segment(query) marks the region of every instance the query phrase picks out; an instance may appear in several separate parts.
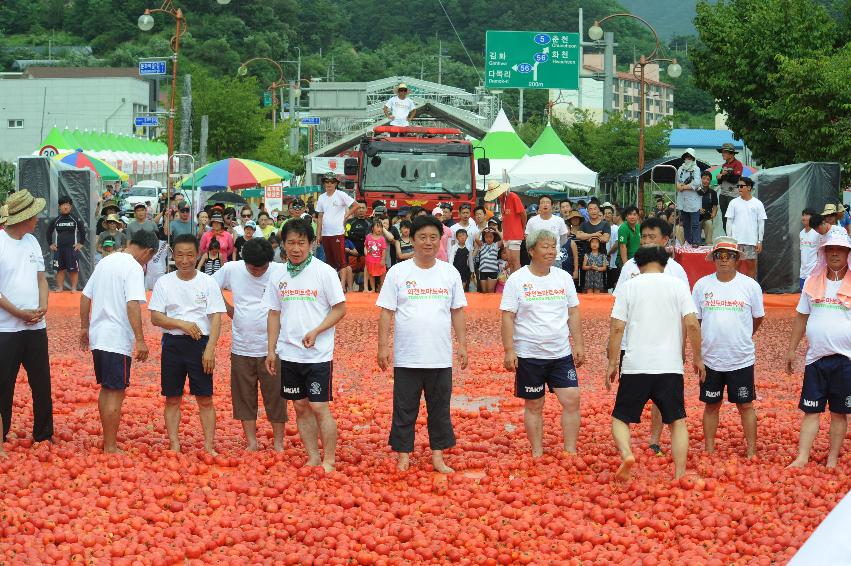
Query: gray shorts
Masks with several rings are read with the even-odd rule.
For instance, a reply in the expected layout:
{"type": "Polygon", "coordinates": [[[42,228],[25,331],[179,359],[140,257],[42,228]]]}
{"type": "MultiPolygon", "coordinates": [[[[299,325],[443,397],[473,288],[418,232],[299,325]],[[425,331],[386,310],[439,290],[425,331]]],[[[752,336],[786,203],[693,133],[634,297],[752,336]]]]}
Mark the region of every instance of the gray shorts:
{"type": "Polygon", "coordinates": [[[738,249],[740,253],[740,259],[745,260],[756,260],[757,258],[756,246],[752,245],[742,244],[738,244],[738,249]]]}

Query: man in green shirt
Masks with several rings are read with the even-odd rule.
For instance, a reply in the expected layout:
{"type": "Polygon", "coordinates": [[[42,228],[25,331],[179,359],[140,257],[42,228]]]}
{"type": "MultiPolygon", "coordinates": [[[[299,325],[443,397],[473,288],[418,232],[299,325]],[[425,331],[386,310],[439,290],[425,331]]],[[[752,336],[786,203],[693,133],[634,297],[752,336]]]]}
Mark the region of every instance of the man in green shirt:
{"type": "Polygon", "coordinates": [[[623,217],[625,221],[620,227],[618,231],[618,237],[619,251],[617,265],[620,267],[633,257],[640,245],[640,234],[639,215],[637,207],[633,206],[627,206],[623,212],[623,217]]]}

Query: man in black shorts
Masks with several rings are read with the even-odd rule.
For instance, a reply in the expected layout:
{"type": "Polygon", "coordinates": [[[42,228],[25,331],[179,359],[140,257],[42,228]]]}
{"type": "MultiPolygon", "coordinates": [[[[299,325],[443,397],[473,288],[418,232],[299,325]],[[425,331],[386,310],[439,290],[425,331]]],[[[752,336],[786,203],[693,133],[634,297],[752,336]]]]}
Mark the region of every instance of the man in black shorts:
{"type": "Polygon", "coordinates": [[[830,415],[830,443],[826,466],[833,469],[837,466],[841,448],[847,432],[848,416],[851,412],[851,295],[847,292],[851,282],[851,240],[842,233],[830,231],[823,240],[818,250],[818,264],[804,284],[791,332],[786,370],[789,374],[797,357],[797,347],[805,333],[808,344],[799,408],[805,414],[801,423],[798,457],[788,466],[792,468],[802,468],[808,463],[811,449],[819,430],[821,414],[829,407],[830,415]]]}
{"type": "Polygon", "coordinates": [[[98,263],[83,290],[80,303],[81,323],[80,345],[84,351],[91,349],[96,380],[101,387],[98,404],[103,431],[103,452],[108,453],[121,453],[117,441],[122,406],[126,390],[129,385],[132,356],[135,348],[135,360],[141,362],[148,358],[148,350],[144,338],[141,310],[141,303],[147,302],[143,266],[147,264],[159,247],[159,241],[155,234],[142,230],[136,234],[124,252],[111,253],[98,263]]]}
{"type": "Polygon", "coordinates": [[[266,367],[269,374],[274,375],[280,362],[281,393],[284,398],[292,401],[296,414],[298,430],[308,456],[306,466],[321,466],[328,472],[334,470],[337,435],[336,423],[330,411],[329,403],[332,398],[332,380],[335,325],[345,316],[345,295],[335,269],[311,256],[310,251],[315,237],[310,222],[303,219],[295,219],[287,222],[282,229],[283,246],[287,257],[286,269],[270,277],[263,299],[264,306],[268,308],[268,344],[266,367]],[[324,456],[320,457],[319,444],[321,437],[324,456]]]}
{"type": "Polygon", "coordinates": [[[72,292],[77,291],[77,287],[79,272],[78,260],[80,251],[86,242],[86,228],[84,222],[72,213],[72,201],[67,195],[58,199],[59,215],[50,222],[47,229],[47,240],[51,249],[54,253],[53,266],[56,272],[56,289],[60,292],[64,291],[65,273],[69,273],[69,280],[72,292]]]}
{"type": "Polygon", "coordinates": [[[627,335],[623,365],[614,408],[612,429],[616,447],[621,455],[622,463],[615,476],[617,480],[626,481],[635,462],[630,443],[629,423],[638,423],[647,401],[651,399],[661,414],[663,423],[670,425],[675,480],[685,474],[688,446],[688,434],[685,418],[682,344],[684,327],[692,346],[693,363],[701,381],[706,377],[701,352],[700,327],[688,285],[663,273],[669,256],[663,247],[655,246],[642,246],[636,253],[634,260],[640,271],[639,275],[625,283],[618,291],[612,313],[608,350],[608,367],[605,379],[605,388],[610,389],[617,376],[621,342],[626,330],[627,335]]]}
{"type": "Polygon", "coordinates": [[[707,259],[715,261],[716,273],[703,277],[695,284],[692,295],[701,324],[702,346],[706,362],[706,379],[700,386],[700,400],[706,404],[703,419],[705,449],[709,453],[715,452],[715,439],[725,385],[729,402],[735,403],[739,412],[747,445],[747,458],[753,458],[756,453],[757,417],[752,404],[756,397],[754,379],[755,349],[753,338],[764,317],[762,289],[754,279],[737,272],[740,254],[734,238],[718,237],[707,259]]]}

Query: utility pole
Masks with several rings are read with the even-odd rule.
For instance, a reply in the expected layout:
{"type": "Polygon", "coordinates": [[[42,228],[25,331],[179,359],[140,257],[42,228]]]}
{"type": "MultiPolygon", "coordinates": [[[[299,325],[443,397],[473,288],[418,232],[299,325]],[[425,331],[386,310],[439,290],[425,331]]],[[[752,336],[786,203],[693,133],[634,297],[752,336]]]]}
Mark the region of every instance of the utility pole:
{"type": "Polygon", "coordinates": [[[199,166],[203,166],[207,164],[207,152],[208,130],[209,119],[208,115],[201,116],[200,125],[199,154],[199,166]]]}
{"type": "Polygon", "coordinates": [[[442,62],[443,58],[449,58],[449,56],[444,54],[444,51],[442,47],[442,41],[443,40],[439,39],[439,51],[437,56],[438,62],[438,76],[437,80],[438,84],[442,84],[442,62]]]}
{"type": "MultiPolygon", "coordinates": [[[[182,111],[181,120],[180,153],[187,154],[192,154],[192,97],[191,74],[184,75],[183,95],[181,101],[182,111]]],[[[183,168],[180,162],[180,173],[186,173],[183,168]]]]}
{"type": "Polygon", "coordinates": [[[519,91],[518,117],[518,124],[522,124],[524,120],[524,89],[520,88],[519,91]]]}
{"type": "Polygon", "coordinates": [[[602,119],[605,124],[609,119],[609,115],[613,110],[613,88],[614,68],[613,61],[614,33],[608,31],[604,33],[604,53],[603,70],[604,74],[603,83],[603,114],[602,119]]]}

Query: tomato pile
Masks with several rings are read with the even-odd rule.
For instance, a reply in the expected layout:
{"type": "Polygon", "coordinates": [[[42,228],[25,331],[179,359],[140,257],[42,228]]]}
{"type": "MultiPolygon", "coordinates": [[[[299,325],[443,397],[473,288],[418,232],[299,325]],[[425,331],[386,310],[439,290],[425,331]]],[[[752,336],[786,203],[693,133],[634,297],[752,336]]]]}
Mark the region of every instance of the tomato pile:
{"type": "Polygon", "coordinates": [[[467,312],[471,368],[455,374],[453,417],[459,445],[446,454],[456,473],[448,477],[431,472],[423,407],[420,414],[411,471],[398,473],[387,444],[392,400],[391,373],[379,371],[375,360],[377,316],[373,296],[350,296],[349,312],[338,328],[332,408],[340,430],[336,471],[326,475],[320,468],[302,468],[305,459],[290,406],[285,453],[271,452],[271,428],[262,415],[257,423],[262,452],[246,454],[240,424],[231,418],[229,379],[229,327],[220,341],[215,393],[218,458],[204,454],[195,401],[185,397],[181,428],[184,454],[168,452],[159,391],[159,334],[146,322],[146,335],[153,357],[146,363],[134,364],[119,437],[125,456],[101,455],[97,395],[90,355],[78,351],[77,295],[52,298],[48,317],[57,443],[31,446],[31,403],[23,372],[19,379],[7,461],[0,460],[0,563],[174,564],[178,563],[385,564],[417,563],[502,564],[554,562],[580,564],[784,564],[850,487],[848,445],[836,471],[824,469],[827,447],[826,421],[813,448],[813,462],[801,471],[784,470],[797,451],[799,374],[786,377],[781,367],[792,314],[791,307],[771,309],[757,337],[758,458],[747,462],[737,410],[724,403],[715,456],[702,453],[701,410],[694,375],[687,375],[687,405],[690,440],[689,475],[673,483],[667,431],[663,436],[664,457],[653,456],[646,448],[650,412],[632,432],[638,461],[629,484],[611,482],[619,461],[609,434],[613,396],[602,389],[609,297],[581,298],[588,361],[580,371],[582,423],[578,457],[562,457],[558,402],[549,395],[545,412],[545,457],[533,463],[523,429],[522,403],[512,397],[513,376],[503,370],[496,297],[471,297],[467,312]]]}

